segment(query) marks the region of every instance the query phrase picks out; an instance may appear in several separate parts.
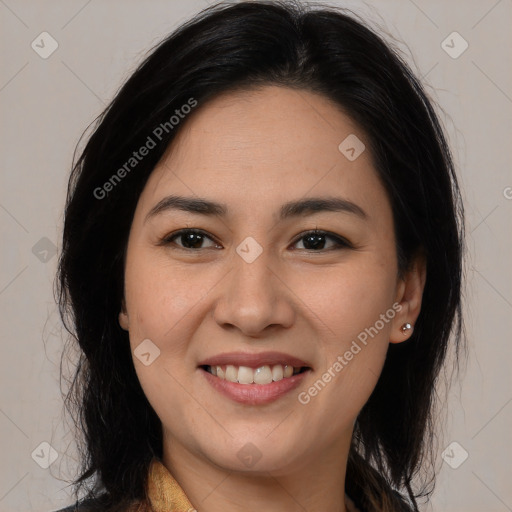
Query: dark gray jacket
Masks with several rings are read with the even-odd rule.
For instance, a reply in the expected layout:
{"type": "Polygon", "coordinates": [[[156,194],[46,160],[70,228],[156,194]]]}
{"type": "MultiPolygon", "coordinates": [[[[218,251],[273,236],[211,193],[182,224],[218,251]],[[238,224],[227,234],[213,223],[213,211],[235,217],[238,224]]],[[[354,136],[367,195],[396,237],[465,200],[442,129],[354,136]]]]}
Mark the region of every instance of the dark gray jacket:
{"type": "Polygon", "coordinates": [[[97,511],[98,501],[97,499],[88,499],[90,500],[85,500],[81,502],[76,502],[76,503],[65,508],[53,512],[90,512],[94,510],[97,511]],[[93,506],[96,505],[96,507],[93,506]]]}

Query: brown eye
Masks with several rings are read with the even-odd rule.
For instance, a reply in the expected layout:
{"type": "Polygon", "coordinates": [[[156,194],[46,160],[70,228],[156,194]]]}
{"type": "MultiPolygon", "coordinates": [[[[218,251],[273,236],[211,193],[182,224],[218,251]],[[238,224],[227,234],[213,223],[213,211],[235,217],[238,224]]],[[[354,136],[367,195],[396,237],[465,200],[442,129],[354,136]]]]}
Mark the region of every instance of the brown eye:
{"type": "Polygon", "coordinates": [[[301,234],[300,238],[294,243],[296,244],[301,241],[303,241],[303,247],[298,247],[301,249],[317,252],[324,250],[330,250],[342,248],[347,248],[352,246],[347,241],[340,237],[331,233],[319,230],[314,230],[301,234]],[[330,246],[326,248],[327,240],[333,241],[330,246]]]}
{"type": "Polygon", "coordinates": [[[163,241],[164,244],[174,244],[183,249],[194,250],[215,247],[219,247],[217,243],[203,231],[195,229],[183,229],[166,237],[163,241]],[[208,240],[213,244],[204,248],[203,243],[208,240]]]}

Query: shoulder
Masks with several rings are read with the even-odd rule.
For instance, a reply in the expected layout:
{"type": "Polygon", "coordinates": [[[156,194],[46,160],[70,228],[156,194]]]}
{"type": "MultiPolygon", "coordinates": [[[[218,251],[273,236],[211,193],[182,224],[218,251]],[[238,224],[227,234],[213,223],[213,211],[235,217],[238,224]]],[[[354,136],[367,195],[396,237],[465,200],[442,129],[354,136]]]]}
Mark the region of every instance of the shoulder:
{"type": "MultiPolygon", "coordinates": [[[[78,501],[74,504],[58,510],[52,511],[53,512],[103,512],[105,509],[105,505],[104,501],[100,498],[90,498],[79,502],[78,501]]],[[[135,501],[130,504],[125,510],[125,512],[146,512],[149,510],[146,506],[145,502],[135,501]]]]}

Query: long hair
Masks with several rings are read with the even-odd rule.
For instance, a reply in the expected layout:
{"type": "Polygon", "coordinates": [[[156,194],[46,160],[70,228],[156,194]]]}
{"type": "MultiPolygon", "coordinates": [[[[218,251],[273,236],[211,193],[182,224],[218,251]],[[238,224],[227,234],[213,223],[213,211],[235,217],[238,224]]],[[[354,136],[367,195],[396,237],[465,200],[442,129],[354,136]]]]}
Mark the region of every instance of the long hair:
{"type": "Polygon", "coordinates": [[[169,121],[178,108],[196,101],[199,108],[220,93],[272,84],[320,93],[340,106],[365,131],[378,174],[392,204],[399,270],[405,271],[415,255],[421,252],[426,259],[427,273],[421,312],[409,341],[390,346],[378,384],[356,420],[346,475],[346,492],[365,511],[417,510],[416,498],[429,492],[428,488],[413,489],[417,477],[425,469],[432,449],[435,421],[435,386],[451,340],[458,355],[462,340],[461,291],[463,239],[463,209],[451,155],[436,114],[423,88],[397,51],[350,13],[332,7],[310,6],[300,2],[258,1],[216,5],[201,12],[153,48],[98,119],[81,153],[75,159],[69,183],[57,284],[61,316],[71,336],[70,345],[78,344],[80,356],[65,403],[80,433],[81,475],[74,481],[76,497],[85,487],[87,499],[97,498],[97,510],[122,511],[138,500],[144,500],[151,458],[162,456],[162,424],[141,389],[132,360],[128,335],[118,324],[124,284],[124,256],[135,207],[149,175],[187,119],[172,127],[169,121]],[[159,126],[156,146],[127,173],[126,163],[159,126]],[[125,165],[123,179],[113,179],[125,165]]]}

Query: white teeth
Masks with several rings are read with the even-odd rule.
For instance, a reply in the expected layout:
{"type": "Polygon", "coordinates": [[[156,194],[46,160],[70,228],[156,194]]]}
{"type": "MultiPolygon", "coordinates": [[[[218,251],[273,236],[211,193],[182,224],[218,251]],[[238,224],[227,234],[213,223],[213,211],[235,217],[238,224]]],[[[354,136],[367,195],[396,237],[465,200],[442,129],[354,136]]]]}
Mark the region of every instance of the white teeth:
{"type": "Polygon", "coordinates": [[[267,384],[271,383],[273,379],[271,370],[269,366],[258,367],[254,373],[254,377],[253,379],[255,384],[267,384]]]}
{"type": "Polygon", "coordinates": [[[238,372],[238,382],[242,384],[252,384],[254,381],[254,372],[251,368],[243,366],[240,366],[238,372]]]}
{"type": "Polygon", "coordinates": [[[283,367],[280,365],[276,365],[272,367],[272,377],[273,381],[278,381],[283,379],[284,375],[283,367]]]}
{"type": "Polygon", "coordinates": [[[232,382],[237,382],[238,380],[238,371],[236,367],[232,365],[226,365],[225,379],[232,382]]]}
{"type": "MultiPolygon", "coordinates": [[[[255,369],[249,367],[243,366],[238,367],[233,365],[219,366],[210,366],[211,373],[221,379],[236,383],[245,384],[251,384],[253,383],[261,385],[268,384],[282,380],[284,378],[288,378],[294,375],[294,367],[290,365],[282,365],[278,364],[272,366],[268,365],[264,365],[255,369]]],[[[299,368],[295,368],[295,373],[298,373],[299,368]]]]}

